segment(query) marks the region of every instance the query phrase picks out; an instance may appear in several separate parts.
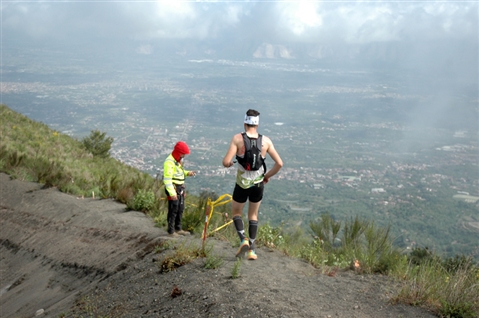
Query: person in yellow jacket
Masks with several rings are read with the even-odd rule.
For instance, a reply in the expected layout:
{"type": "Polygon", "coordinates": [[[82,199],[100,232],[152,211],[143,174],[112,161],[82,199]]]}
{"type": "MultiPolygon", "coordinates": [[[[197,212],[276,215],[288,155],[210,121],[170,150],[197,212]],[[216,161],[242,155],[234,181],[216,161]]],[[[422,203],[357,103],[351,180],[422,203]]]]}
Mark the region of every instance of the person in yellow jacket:
{"type": "Polygon", "coordinates": [[[163,178],[163,182],[165,186],[165,190],[168,200],[168,213],[167,217],[168,223],[168,232],[170,236],[187,235],[191,234],[187,231],[184,231],[181,224],[183,211],[185,206],[185,178],[188,176],[196,176],[196,171],[188,171],[183,168],[183,158],[190,153],[188,145],[182,141],[176,142],[176,144],[171,154],[166,159],[164,163],[163,178]]]}

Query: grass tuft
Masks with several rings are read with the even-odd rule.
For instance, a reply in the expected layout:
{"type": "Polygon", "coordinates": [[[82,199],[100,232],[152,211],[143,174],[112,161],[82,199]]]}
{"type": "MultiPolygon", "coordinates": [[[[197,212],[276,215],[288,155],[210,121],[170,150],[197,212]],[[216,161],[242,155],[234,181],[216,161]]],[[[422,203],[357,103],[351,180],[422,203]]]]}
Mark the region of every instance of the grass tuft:
{"type": "Polygon", "coordinates": [[[232,279],[236,279],[240,277],[240,272],[242,261],[242,259],[240,258],[238,258],[233,265],[233,267],[231,273],[231,277],[232,279]]]}
{"type": "Polygon", "coordinates": [[[189,244],[183,243],[178,246],[174,247],[173,252],[167,254],[159,264],[160,272],[164,273],[172,271],[191,262],[195,259],[201,257],[206,257],[207,255],[201,246],[197,246],[194,244],[189,244]]]}

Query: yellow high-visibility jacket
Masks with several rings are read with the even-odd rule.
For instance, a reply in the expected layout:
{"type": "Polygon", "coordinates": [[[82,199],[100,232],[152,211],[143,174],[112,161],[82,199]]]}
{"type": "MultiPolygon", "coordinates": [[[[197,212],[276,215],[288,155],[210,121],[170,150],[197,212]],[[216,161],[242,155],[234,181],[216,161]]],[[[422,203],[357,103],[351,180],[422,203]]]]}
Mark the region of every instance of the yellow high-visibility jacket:
{"type": "Polygon", "coordinates": [[[176,192],[175,185],[180,185],[184,184],[185,177],[188,176],[189,171],[185,170],[180,162],[176,161],[171,153],[166,159],[164,163],[163,176],[163,182],[167,191],[169,196],[177,196],[176,192]]]}

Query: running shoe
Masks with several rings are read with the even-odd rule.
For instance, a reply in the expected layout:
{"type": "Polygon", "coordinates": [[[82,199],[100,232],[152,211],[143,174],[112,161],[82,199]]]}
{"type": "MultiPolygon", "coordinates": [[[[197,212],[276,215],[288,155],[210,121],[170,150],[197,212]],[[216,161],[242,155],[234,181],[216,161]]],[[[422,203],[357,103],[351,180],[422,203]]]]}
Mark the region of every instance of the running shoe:
{"type": "Polygon", "coordinates": [[[236,254],[236,257],[244,257],[244,254],[248,251],[250,246],[249,245],[249,241],[246,237],[241,243],[239,248],[236,254]]]}
{"type": "Polygon", "coordinates": [[[256,260],[257,258],[257,256],[254,250],[248,250],[247,255],[247,259],[250,260],[256,260]]]}

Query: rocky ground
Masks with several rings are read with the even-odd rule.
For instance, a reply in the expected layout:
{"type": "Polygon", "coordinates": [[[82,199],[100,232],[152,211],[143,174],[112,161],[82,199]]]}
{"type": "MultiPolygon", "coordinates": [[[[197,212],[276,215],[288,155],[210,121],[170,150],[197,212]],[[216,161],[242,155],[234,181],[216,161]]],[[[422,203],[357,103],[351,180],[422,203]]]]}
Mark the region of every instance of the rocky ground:
{"type": "Polygon", "coordinates": [[[227,242],[209,239],[206,247],[213,249],[208,253],[223,261],[222,265],[215,269],[204,268],[209,261],[203,257],[169,272],[162,271],[162,261],[180,249],[199,249],[201,241],[197,236],[169,238],[164,229],[156,228],[150,218],[139,212],[126,212],[125,206],[111,200],[83,199],[64,194],[53,188],[43,189],[40,184],[11,180],[7,174],[0,174],[0,317],[219,317],[437,317],[424,309],[403,305],[392,305],[389,300],[400,287],[388,277],[376,275],[362,275],[350,270],[340,271],[326,275],[303,261],[290,258],[276,251],[265,248],[257,249],[258,261],[242,261],[238,267],[234,256],[236,249],[227,242]],[[239,278],[232,278],[233,273],[239,273],[239,278]]]}

